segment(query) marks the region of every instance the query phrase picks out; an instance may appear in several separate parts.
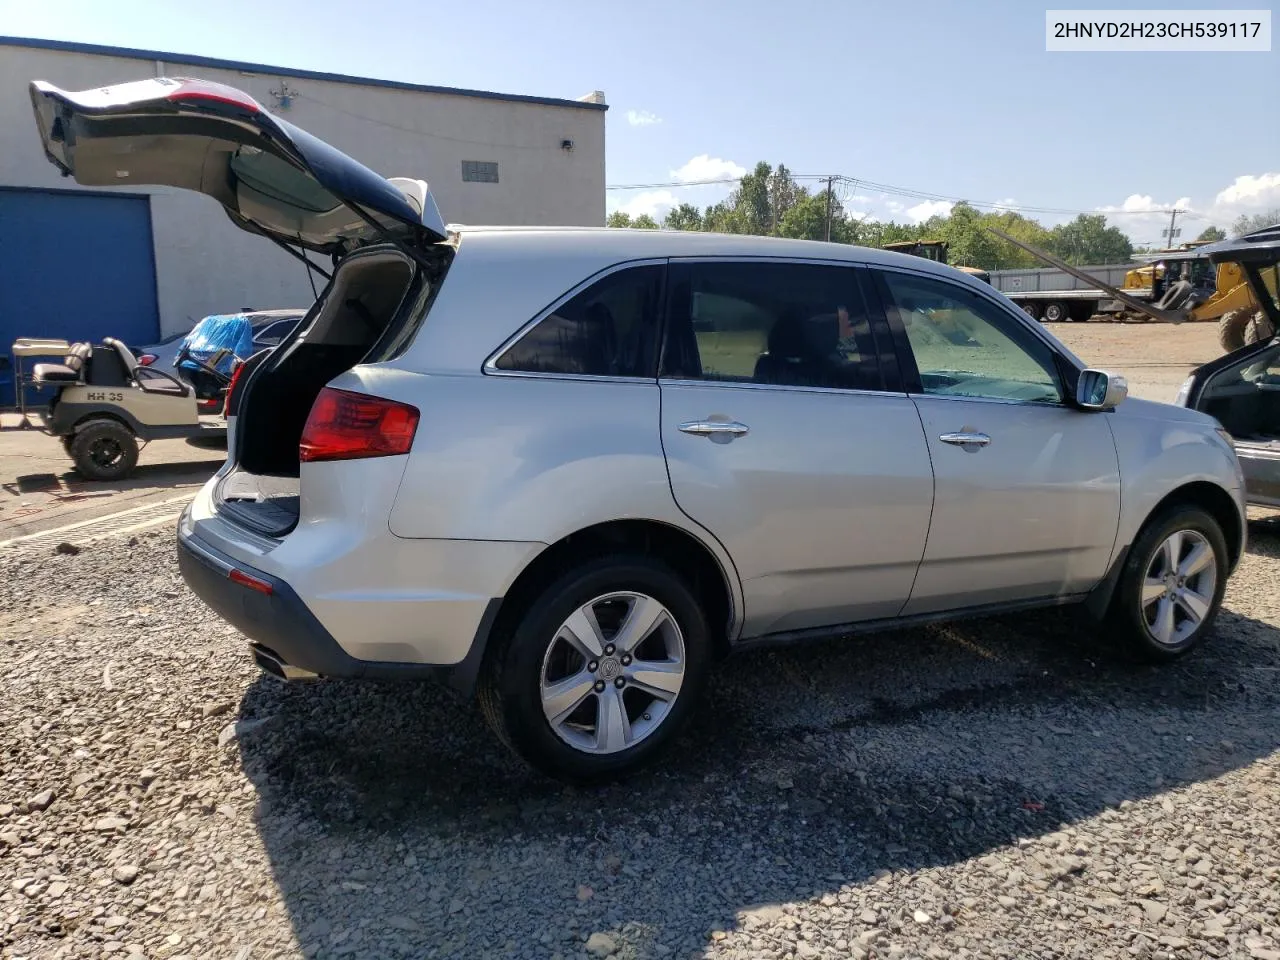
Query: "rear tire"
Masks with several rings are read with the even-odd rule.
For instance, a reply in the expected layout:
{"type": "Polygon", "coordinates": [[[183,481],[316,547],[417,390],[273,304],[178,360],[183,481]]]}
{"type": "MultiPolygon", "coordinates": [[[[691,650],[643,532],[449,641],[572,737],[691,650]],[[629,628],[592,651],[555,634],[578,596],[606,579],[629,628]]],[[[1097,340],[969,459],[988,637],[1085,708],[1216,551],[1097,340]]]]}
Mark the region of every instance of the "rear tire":
{"type": "Polygon", "coordinates": [[[1041,321],[1043,317],[1043,313],[1040,304],[1031,301],[1021,304],[1020,306],[1024,313],[1034,320],[1041,321]]]}
{"type": "Polygon", "coordinates": [[[1229,310],[1220,317],[1218,328],[1218,337],[1219,343],[1223,350],[1228,353],[1235,351],[1246,345],[1245,337],[1247,328],[1252,318],[1252,312],[1244,309],[1229,310]]]}
{"type": "Polygon", "coordinates": [[[619,555],[584,563],[550,584],[514,622],[495,638],[480,678],[477,695],[484,714],[500,740],[531,766],[553,778],[572,783],[593,783],[626,776],[654,760],[670,745],[696,706],[709,670],[711,652],[707,626],[698,601],[685,582],[665,564],[643,555],[619,555]],[[645,624],[656,614],[655,625],[632,636],[628,623],[645,624]],[[585,633],[578,643],[570,639],[585,633]]]}
{"type": "Polygon", "coordinates": [[[1051,323],[1066,322],[1070,320],[1070,312],[1067,304],[1063,302],[1054,301],[1047,304],[1044,309],[1044,320],[1051,323]]]}
{"type": "Polygon", "coordinates": [[[139,449],[136,437],[127,427],[115,420],[99,419],[80,427],[71,442],[69,451],[78,471],[88,479],[99,481],[119,480],[129,475],[137,464],[139,449]]]}
{"type": "Polygon", "coordinates": [[[1111,632],[1133,658],[1154,664],[1177,660],[1202,643],[1210,633],[1221,605],[1228,574],[1228,547],[1220,525],[1209,513],[1197,507],[1185,505],[1169,508],[1149,520],[1129,550],[1107,618],[1111,632]]]}

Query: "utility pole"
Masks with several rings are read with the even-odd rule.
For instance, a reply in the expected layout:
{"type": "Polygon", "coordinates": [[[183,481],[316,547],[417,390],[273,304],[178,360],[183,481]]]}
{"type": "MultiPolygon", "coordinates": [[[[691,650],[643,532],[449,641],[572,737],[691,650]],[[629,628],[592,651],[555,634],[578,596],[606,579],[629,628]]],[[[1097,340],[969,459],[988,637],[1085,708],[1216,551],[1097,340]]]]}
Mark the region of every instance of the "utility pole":
{"type": "Polygon", "coordinates": [[[826,197],[826,217],[825,238],[828,243],[831,239],[831,233],[833,210],[833,184],[835,177],[829,176],[826,180],[827,184],[826,197]]]}
{"type": "Polygon", "coordinates": [[[1171,212],[1170,224],[1167,233],[1166,249],[1172,249],[1174,245],[1174,239],[1177,234],[1175,230],[1176,217],[1181,211],[1175,207],[1171,212]]]}

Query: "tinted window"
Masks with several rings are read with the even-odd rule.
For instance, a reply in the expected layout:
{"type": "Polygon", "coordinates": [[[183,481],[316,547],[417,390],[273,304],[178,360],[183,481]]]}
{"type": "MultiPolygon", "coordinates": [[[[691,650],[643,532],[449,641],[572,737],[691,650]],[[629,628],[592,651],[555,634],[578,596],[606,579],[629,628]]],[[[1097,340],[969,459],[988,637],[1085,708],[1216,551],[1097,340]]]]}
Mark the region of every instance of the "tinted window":
{"type": "Polygon", "coordinates": [[[854,269],[845,267],[782,263],[696,262],[672,265],[669,276],[670,332],[663,362],[663,376],[786,386],[811,386],[847,389],[878,389],[882,386],[872,338],[854,269]]]}
{"type": "Polygon", "coordinates": [[[1058,403],[1063,399],[1051,349],[1021,325],[1020,321],[962,286],[937,279],[885,271],[882,275],[891,297],[891,308],[897,310],[918,367],[924,394],[930,394],[1058,403]]]}
{"type": "Polygon", "coordinates": [[[264,327],[254,335],[254,343],[261,346],[274,346],[279,344],[291,331],[298,321],[297,319],[287,319],[274,322],[264,327]]]}
{"type": "Polygon", "coordinates": [[[503,354],[495,364],[500,370],[577,375],[654,377],[660,288],[663,269],[659,266],[644,266],[617,271],[607,276],[559,306],[503,354]]]}

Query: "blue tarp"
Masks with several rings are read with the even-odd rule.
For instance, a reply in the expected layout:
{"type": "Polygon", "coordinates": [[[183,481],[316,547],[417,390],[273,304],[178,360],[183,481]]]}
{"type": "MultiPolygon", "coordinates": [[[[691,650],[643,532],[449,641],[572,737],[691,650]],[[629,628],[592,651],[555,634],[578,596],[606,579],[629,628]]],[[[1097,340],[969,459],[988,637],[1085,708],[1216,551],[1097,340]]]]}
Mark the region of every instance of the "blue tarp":
{"type": "MultiPolygon", "coordinates": [[[[214,315],[202,319],[188,334],[179,350],[180,356],[184,347],[191,357],[207,363],[217,350],[226,349],[232,351],[215,368],[220,372],[230,375],[235,358],[246,359],[253,353],[252,328],[250,320],[243,315],[214,315]]],[[[200,370],[200,366],[184,358],[178,365],[189,370],[200,370]]]]}

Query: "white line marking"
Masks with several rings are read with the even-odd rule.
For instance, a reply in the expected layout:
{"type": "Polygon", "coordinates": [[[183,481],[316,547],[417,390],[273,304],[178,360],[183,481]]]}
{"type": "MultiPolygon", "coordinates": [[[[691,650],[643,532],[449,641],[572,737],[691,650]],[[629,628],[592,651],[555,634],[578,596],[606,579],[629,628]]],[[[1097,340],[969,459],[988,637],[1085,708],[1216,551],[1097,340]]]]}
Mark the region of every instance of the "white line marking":
{"type": "MultiPolygon", "coordinates": [[[[140,513],[157,511],[164,507],[189,502],[195,494],[191,494],[167,499],[58,527],[24,535],[0,542],[0,548],[16,545],[39,538],[44,539],[54,538],[87,527],[102,524],[110,524],[115,520],[140,513]]],[[[141,525],[153,525],[164,521],[170,516],[182,511],[166,511],[163,516],[145,521],[141,525]]],[[[111,532],[123,532],[122,528],[113,528],[111,532]]]]}

